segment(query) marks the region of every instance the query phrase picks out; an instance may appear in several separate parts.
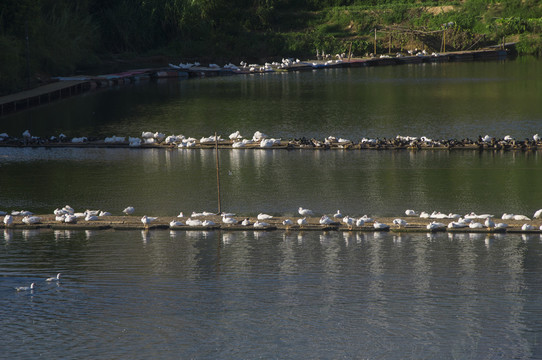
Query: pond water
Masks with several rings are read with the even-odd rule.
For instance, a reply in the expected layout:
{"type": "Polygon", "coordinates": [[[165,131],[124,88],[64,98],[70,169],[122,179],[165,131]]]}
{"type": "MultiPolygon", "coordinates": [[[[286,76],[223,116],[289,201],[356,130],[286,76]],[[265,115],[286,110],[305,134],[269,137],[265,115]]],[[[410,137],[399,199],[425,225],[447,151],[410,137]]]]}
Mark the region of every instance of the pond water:
{"type": "MultiPolygon", "coordinates": [[[[153,358],[252,359],[256,358],[479,359],[541,359],[542,241],[539,235],[455,235],[439,234],[226,232],[0,230],[0,325],[6,335],[0,338],[1,358],[153,358]],[[37,282],[36,290],[16,292],[14,287],[27,285],[37,282]],[[63,273],[60,283],[43,281],[59,272],[63,273]]],[[[542,61],[519,60],[500,62],[432,64],[241,76],[136,84],[97,92],[0,118],[0,131],[17,137],[26,129],[37,136],[138,136],[143,130],[199,137],[218,133],[224,136],[237,130],[249,138],[256,129],[281,138],[341,136],[358,141],[363,137],[426,136],[433,138],[475,138],[479,135],[525,138],[542,132],[542,61]]],[[[542,206],[542,161],[540,152],[396,151],[219,150],[222,210],[248,216],[262,212],[292,216],[300,205],[328,215],[339,209],[349,215],[397,216],[409,208],[424,211],[532,214],[542,206]]],[[[43,214],[68,204],[77,210],[100,209],[119,214],[128,204],[136,207],[136,215],[163,216],[217,209],[216,158],[213,150],[0,148],[0,211],[28,210],[43,214]]]]}
{"type": "Polygon", "coordinates": [[[113,358],[300,359],[538,359],[542,358],[541,332],[542,290],[542,242],[539,235],[432,234],[350,233],[215,232],[123,231],[0,231],[0,273],[3,278],[0,288],[0,323],[6,336],[0,338],[3,358],[113,358]],[[15,292],[12,287],[37,283],[34,291],[15,292]],[[43,279],[62,272],[60,282],[47,283],[43,279]]]}

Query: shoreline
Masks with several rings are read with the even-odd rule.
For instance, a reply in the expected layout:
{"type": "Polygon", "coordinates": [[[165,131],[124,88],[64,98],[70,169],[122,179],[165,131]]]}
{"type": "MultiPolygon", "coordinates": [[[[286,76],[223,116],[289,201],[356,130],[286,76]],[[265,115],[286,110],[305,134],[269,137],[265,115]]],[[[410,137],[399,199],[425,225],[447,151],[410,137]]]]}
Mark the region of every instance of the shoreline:
{"type": "MultiPolygon", "coordinates": [[[[206,226],[170,226],[171,220],[180,221],[185,224],[188,217],[179,218],[174,216],[167,216],[159,217],[147,227],[142,224],[140,216],[105,216],[96,221],[86,221],[81,217],[76,224],[71,224],[55,221],[55,215],[33,215],[41,218],[40,223],[29,225],[22,223],[23,216],[14,216],[14,222],[9,227],[0,222],[0,230],[36,230],[40,229],[63,230],[153,230],[195,231],[290,231],[294,232],[313,231],[368,232],[375,232],[390,231],[396,233],[430,233],[437,232],[460,233],[473,233],[494,234],[498,233],[541,234],[542,219],[522,220],[500,220],[493,218],[493,222],[502,222],[508,224],[506,229],[470,228],[448,228],[447,225],[455,219],[436,219],[407,216],[399,217],[378,217],[373,219],[380,223],[388,225],[388,229],[375,229],[372,222],[365,223],[362,227],[354,226],[350,228],[338,218],[335,223],[328,225],[319,225],[319,217],[307,217],[307,225],[301,226],[296,223],[300,216],[288,218],[293,221],[294,225],[286,226],[281,223],[289,217],[274,217],[268,220],[263,220],[269,225],[257,229],[252,225],[245,226],[241,225],[241,220],[248,218],[252,224],[257,220],[255,216],[245,217],[233,217],[240,222],[236,225],[230,225],[222,223],[222,217],[218,215],[202,216],[193,219],[208,220],[214,221],[214,225],[206,226]],[[427,225],[436,220],[445,225],[445,228],[433,229],[428,229],[427,225]],[[404,227],[393,226],[393,219],[400,218],[408,222],[404,227]],[[529,224],[535,228],[531,230],[522,230],[523,224],[529,224]]],[[[483,219],[473,220],[483,224],[483,219]]]]}

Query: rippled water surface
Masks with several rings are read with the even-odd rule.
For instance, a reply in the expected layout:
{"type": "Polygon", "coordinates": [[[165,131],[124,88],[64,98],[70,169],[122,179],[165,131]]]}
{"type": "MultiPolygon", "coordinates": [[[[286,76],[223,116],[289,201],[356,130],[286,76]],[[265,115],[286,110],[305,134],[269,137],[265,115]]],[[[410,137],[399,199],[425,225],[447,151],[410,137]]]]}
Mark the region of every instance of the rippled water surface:
{"type": "Polygon", "coordinates": [[[414,359],[427,358],[460,359],[541,359],[542,353],[539,336],[542,330],[541,236],[504,235],[489,238],[481,234],[445,235],[372,233],[192,232],[153,231],[146,233],[135,231],[41,231],[0,232],[0,273],[4,279],[0,286],[0,322],[4,335],[0,339],[4,358],[243,358],[322,358],[414,359]],[[35,291],[16,292],[13,287],[36,281],[35,291]],[[57,272],[63,273],[59,283],[48,284],[43,280],[57,272]]]}

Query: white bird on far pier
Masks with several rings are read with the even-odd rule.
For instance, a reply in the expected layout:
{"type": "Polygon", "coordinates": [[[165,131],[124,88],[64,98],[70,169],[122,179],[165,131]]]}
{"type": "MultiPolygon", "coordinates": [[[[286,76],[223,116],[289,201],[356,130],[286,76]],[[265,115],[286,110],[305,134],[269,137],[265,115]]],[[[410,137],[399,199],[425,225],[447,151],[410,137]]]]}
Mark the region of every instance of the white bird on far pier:
{"type": "Polygon", "coordinates": [[[522,231],[531,231],[535,229],[534,226],[533,226],[529,224],[523,224],[521,228],[522,231]]]}
{"type": "Polygon", "coordinates": [[[64,218],[64,222],[67,223],[73,224],[77,223],[77,217],[75,215],[71,214],[66,214],[64,218]]]}
{"type": "Polygon", "coordinates": [[[356,220],[356,225],[357,227],[361,227],[364,226],[365,222],[366,221],[362,218],[360,218],[356,220]]]}
{"type": "Polygon", "coordinates": [[[7,216],[6,214],[3,221],[6,227],[8,227],[12,225],[13,223],[13,217],[11,215],[7,214],[7,216]]]}
{"type": "Polygon", "coordinates": [[[398,218],[393,220],[393,224],[399,227],[399,228],[404,227],[406,227],[408,225],[406,221],[402,219],[398,218]]]}
{"type": "Polygon", "coordinates": [[[330,218],[326,215],[324,215],[320,218],[319,223],[322,225],[329,225],[335,222],[334,220],[330,218]]]}
{"type": "Polygon", "coordinates": [[[241,223],[242,226],[248,226],[252,224],[250,220],[248,219],[250,218],[245,218],[241,223]]]}
{"type": "Polygon", "coordinates": [[[59,273],[55,276],[57,277],[50,277],[45,280],[45,281],[50,282],[55,281],[59,281],[60,279],[61,273],[59,273]]]}
{"type": "Polygon", "coordinates": [[[485,227],[489,228],[487,229],[491,229],[495,228],[495,222],[490,218],[486,218],[485,222],[484,223],[485,227]]]}
{"type": "Polygon", "coordinates": [[[133,214],[135,210],[134,207],[130,206],[128,207],[126,207],[123,211],[123,213],[127,215],[131,215],[133,214]]]}
{"type": "Polygon", "coordinates": [[[409,209],[408,208],[405,212],[405,215],[408,216],[418,216],[418,214],[415,210],[409,209]]]}
{"type": "Polygon", "coordinates": [[[260,220],[268,220],[273,218],[273,216],[267,214],[261,213],[259,215],[258,213],[257,219],[260,220]]]}
{"type": "Polygon", "coordinates": [[[148,228],[151,223],[157,219],[156,217],[149,217],[145,215],[141,218],[141,221],[144,225],[145,228],[148,228]]]}
{"type": "Polygon", "coordinates": [[[344,216],[342,220],[347,226],[351,231],[355,222],[355,219],[348,216],[344,216]]]}
{"type": "Polygon", "coordinates": [[[93,215],[87,214],[85,217],[85,221],[98,221],[99,219],[99,217],[95,215],[93,215]]]}
{"type": "Polygon", "coordinates": [[[302,227],[308,224],[308,223],[305,217],[303,218],[301,218],[297,220],[298,225],[301,227],[302,227]]]}
{"type": "Polygon", "coordinates": [[[185,225],[180,221],[174,220],[173,220],[169,223],[170,228],[181,226],[185,225]]]}
{"type": "Polygon", "coordinates": [[[288,229],[292,224],[293,226],[293,221],[289,219],[285,219],[282,223],[285,227],[286,225],[286,229],[288,229]]]}
{"type": "Polygon", "coordinates": [[[314,214],[312,210],[300,207],[299,206],[298,213],[302,216],[313,216],[314,214]]]}
{"type": "Polygon", "coordinates": [[[229,225],[234,225],[238,223],[239,222],[235,219],[231,217],[222,216],[222,222],[229,225]]]}
{"type": "Polygon", "coordinates": [[[375,221],[373,225],[373,226],[375,230],[385,230],[389,229],[389,225],[375,221]]]}
{"type": "Polygon", "coordinates": [[[268,226],[269,226],[269,224],[265,222],[261,221],[260,223],[260,221],[256,221],[253,225],[254,228],[264,228],[268,226]]]}
{"type": "Polygon", "coordinates": [[[333,217],[338,218],[343,218],[343,216],[341,212],[339,211],[341,210],[337,210],[337,211],[333,216],[333,217]]]}
{"type": "Polygon", "coordinates": [[[203,225],[201,220],[188,218],[186,221],[186,225],[191,226],[201,226],[203,225]]]}
{"type": "Polygon", "coordinates": [[[537,219],[542,217],[542,209],[537,210],[534,214],[533,217],[533,218],[537,219]]]}

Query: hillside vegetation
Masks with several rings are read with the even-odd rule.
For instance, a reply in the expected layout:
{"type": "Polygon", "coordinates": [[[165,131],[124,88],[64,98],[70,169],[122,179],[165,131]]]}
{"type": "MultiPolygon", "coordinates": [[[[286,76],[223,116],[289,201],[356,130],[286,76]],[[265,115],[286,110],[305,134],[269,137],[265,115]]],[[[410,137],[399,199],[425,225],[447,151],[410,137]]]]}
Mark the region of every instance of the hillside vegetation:
{"type": "Polygon", "coordinates": [[[542,54],[542,3],[538,0],[466,0],[462,1],[364,0],[56,0],[3,0],[0,4],[0,94],[20,90],[35,85],[49,76],[68,75],[126,68],[154,60],[162,66],[168,61],[177,62],[182,61],[219,62],[270,59],[284,57],[314,58],[317,50],[332,54],[352,52],[356,57],[375,52],[374,35],[377,28],[376,53],[403,51],[416,47],[436,51],[443,50],[443,30],[445,30],[446,50],[472,49],[500,43],[503,39],[518,42],[517,49],[520,54],[542,54]]]}

